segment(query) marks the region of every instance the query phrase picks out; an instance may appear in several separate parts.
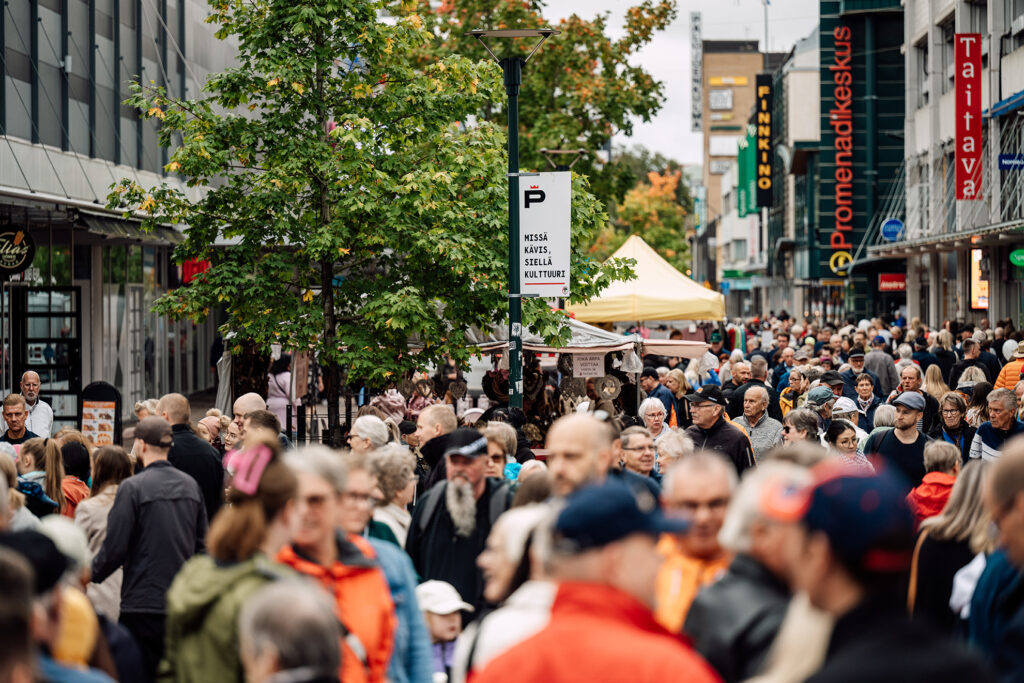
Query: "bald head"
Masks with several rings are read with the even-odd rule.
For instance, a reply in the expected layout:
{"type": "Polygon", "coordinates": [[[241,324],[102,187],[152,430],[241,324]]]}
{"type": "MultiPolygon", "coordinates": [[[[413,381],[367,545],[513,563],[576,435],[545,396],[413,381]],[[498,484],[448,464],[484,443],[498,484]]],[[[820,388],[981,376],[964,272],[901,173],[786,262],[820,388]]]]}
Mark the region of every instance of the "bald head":
{"type": "Polygon", "coordinates": [[[187,424],[190,419],[190,405],[188,399],[181,394],[176,393],[172,393],[164,396],[158,401],[156,410],[158,415],[162,417],[172,425],[181,424],[187,424]]]}
{"type": "Polygon", "coordinates": [[[266,401],[257,393],[251,392],[241,396],[234,401],[233,408],[233,421],[241,431],[244,429],[244,416],[249,413],[257,411],[266,410],[266,401]]]}
{"type": "Polygon", "coordinates": [[[573,414],[556,421],[549,430],[546,444],[549,452],[547,463],[553,482],[553,488],[556,495],[567,496],[585,483],[603,481],[612,462],[612,432],[607,424],[589,415],[573,414]]]}

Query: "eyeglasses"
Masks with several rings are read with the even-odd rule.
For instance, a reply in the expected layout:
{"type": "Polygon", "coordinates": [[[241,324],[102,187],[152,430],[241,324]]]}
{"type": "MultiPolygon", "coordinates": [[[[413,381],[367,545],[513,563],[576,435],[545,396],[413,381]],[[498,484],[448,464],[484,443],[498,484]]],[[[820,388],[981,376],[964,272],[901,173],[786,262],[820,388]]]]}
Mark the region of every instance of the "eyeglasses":
{"type": "Polygon", "coordinates": [[[783,432],[785,433],[789,433],[792,429],[792,427],[788,425],[784,425],[782,429],[783,432]]]}
{"type": "Polygon", "coordinates": [[[623,447],[622,450],[631,451],[641,451],[645,452],[647,451],[654,452],[655,450],[654,445],[644,445],[646,446],[632,447],[623,447]]]}
{"type": "Polygon", "coordinates": [[[941,412],[944,415],[955,415],[960,413],[961,411],[958,409],[942,409],[941,412]]]}

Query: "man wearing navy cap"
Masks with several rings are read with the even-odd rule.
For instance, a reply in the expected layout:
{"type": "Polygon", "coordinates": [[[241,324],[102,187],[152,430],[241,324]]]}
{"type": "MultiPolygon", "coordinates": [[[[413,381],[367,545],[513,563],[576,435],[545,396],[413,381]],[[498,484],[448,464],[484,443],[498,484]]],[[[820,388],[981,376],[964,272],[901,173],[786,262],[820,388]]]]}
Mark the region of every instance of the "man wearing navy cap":
{"type": "Polygon", "coordinates": [[[873,372],[878,376],[883,398],[888,395],[899,386],[899,376],[896,370],[894,359],[886,350],[887,344],[885,337],[881,335],[876,335],[871,342],[872,350],[865,355],[864,367],[873,372]]]}
{"type": "Polygon", "coordinates": [[[649,398],[658,398],[665,407],[666,415],[670,414],[674,407],[674,398],[672,394],[665,386],[661,384],[657,371],[654,368],[648,367],[643,370],[640,379],[640,385],[649,398]]]}
{"type": "Polygon", "coordinates": [[[405,546],[422,580],[440,580],[451,584],[465,600],[478,609],[483,606],[483,576],[476,564],[476,558],[484,548],[493,523],[508,507],[510,501],[509,488],[501,481],[485,477],[487,441],[477,429],[463,427],[449,433],[444,451],[446,479],[429,489],[419,500],[414,510],[405,546]]]}
{"type": "Polygon", "coordinates": [[[678,637],[657,624],[651,610],[654,600],[654,584],[660,560],[654,548],[659,534],[683,532],[688,522],[662,516],[655,498],[645,492],[638,494],[620,482],[610,480],[600,485],[583,487],[570,496],[554,524],[550,553],[551,576],[559,583],[547,627],[493,660],[474,679],[479,683],[496,683],[528,681],[601,681],[605,683],[659,683],[672,680],[707,683],[718,680],[713,670],[678,637]]]}
{"type": "Polygon", "coordinates": [[[905,498],[904,484],[890,473],[859,477],[828,462],[814,470],[816,482],[804,490],[782,485],[762,495],[761,504],[764,515],[781,523],[793,523],[787,557],[794,589],[804,591],[813,605],[836,618],[823,666],[807,683],[870,681],[877,683],[917,681],[936,683],[993,680],[983,664],[947,638],[940,637],[923,624],[909,621],[906,614],[906,576],[911,563],[915,538],[915,523],[905,498]]]}
{"type": "Polygon", "coordinates": [[[926,405],[924,397],[919,393],[912,391],[907,391],[898,395],[892,402],[896,409],[895,428],[874,433],[867,441],[863,450],[866,455],[881,455],[889,465],[900,471],[909,485],[907,491],[920,485],[925,474],[924,457],[924,447],[931,439],[917,429],[917,425],[926,405]]]}
{"type": "Polygon", "coordinates": [[[727,402],[721,390],[717,386],[705,385],[692,394],[685,395],[685,400],[690,401],[693,424],[686,431],[698,450],[716,451],[727,458],[735,467],[739,476],[748,468],[755,466],[756,462],[751,442],[745,433],[725,418],[727,402]]]}

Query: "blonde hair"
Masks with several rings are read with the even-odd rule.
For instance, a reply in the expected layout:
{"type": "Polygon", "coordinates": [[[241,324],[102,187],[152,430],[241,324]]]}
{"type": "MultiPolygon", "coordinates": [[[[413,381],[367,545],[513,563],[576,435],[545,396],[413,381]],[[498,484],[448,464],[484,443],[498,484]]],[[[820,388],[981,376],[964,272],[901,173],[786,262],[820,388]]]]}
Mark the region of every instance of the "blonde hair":
{"type": "Polygon", "coordinates": [[[677,368],[670,370],[667,374],[667,376],[674,379],[678,384],[680,393],[674,395],[678,397],[691,391],[691,385],[687,379],[684,372],[677,368]]]}
{"type": "Polygon", "coordinates": [[[0,453],[0,472],[6,480],[8,488],[8,510],[11,512],[15,511],[23,506],[25,501],[24,495],[17,490],[17,480],[18,476],[14,460],[4,453],[0,453]]]}
{"type": "Polygon", "coordinates": [[[957,478],[947,503],[942,512],[923,521],[920,527],[921,531],[928,529],[930,537],[939,541],[969,542],[973,552],[989,552],[993,547],[993,541],[988,532],[990,517],[982,501],[982,493],[990,465],[989,461],[973,460],[963,468],[957,478]]]}
{"type": "Polygon", "coordinates": [[[44,486],[44,491],[48,497],[58,504],[58,510],[65,508],[66,500],[62,490],[62,483],[65,475],[61,451],[55,439],[32,438],[23,443],[18,457],[31,456],[35,469],[45,471],[44,486]]]}
{"type": "Polygon", "coordinates": [[[83,433],[78,430],[70,428],[62,428],[51,437],[56,440],[61,447],[68,443],[73,442],[81,443],[87,450],[90,454],[94,451],[95,447],[92,443],[83,433]]]}
{"type": "Polygon", "coordinates": [[[935,364],[930,365],[925,373],[923,387],[924,391],[936,399],[940,399],[951,390],[943,380],[941,369],[935,364]]]}

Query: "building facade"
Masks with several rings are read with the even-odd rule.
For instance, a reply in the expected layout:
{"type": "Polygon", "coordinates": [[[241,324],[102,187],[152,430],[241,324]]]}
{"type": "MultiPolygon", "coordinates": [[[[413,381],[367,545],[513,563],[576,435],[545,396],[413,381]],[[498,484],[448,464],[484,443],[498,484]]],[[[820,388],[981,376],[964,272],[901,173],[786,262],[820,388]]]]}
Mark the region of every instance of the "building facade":
{"type": "Polygon", "coordinates": [[[150,312],[154,300],[189,277],[171,258],[173,246],[183,238],[172,226],[147,235],[136,222],[103,208],[111,185],[127,177],[146,187],[165,182],[187,189],[163,171],[170,153],[157,144],[157,125],[123,104],[133,81],[164,88],[170,97],[197,97],[207,76],[232,64],[234,47],[213,37],[213,29],[204,22],[209,7],[199,0],[17,0],[6,3],[0,17],[0,56],[4,78],[0,104],[0,251],[18,251],[20,263],[0,263],[4,275],[0,311],[4,349],[0,393],[15,391],[22,371],[37,370],[43,379],[42,397],[53,405],[57,426],[79,426],[82,388],[95,381],[107,381],[121,391],[123,416],[130,413],[135,401],[173,391],[189,393],[211,387],[210,349],[216,334],[215,319],[200,325],[171,321],[150,312]]]}
{"type": "Polygon", "coordinates": [[[907,76],[904,130],[906,143],[903,167],[890,203],[895,210],[902,207],[906,233],[891,241],[875,230],[868,236],[866,252],[874,259],[892,264],[892,270],[904,276],[900,294],[910,315],[938,325],[945,320],[1011,320],[1018,329],[1024,322],[1024,165],[1024,50],[1024,0],[905,0],[904,64],[907,76]],[[957,34],[980,34],[980,107],[982,111],[979,190],[973,199],[957,199],[957,150],[968,150],[964,132],[957,127],[957,78],[955,58],[957,34]]]}

